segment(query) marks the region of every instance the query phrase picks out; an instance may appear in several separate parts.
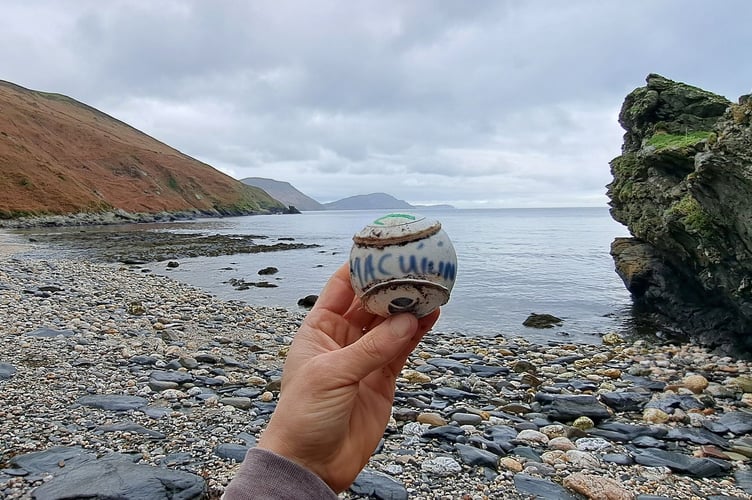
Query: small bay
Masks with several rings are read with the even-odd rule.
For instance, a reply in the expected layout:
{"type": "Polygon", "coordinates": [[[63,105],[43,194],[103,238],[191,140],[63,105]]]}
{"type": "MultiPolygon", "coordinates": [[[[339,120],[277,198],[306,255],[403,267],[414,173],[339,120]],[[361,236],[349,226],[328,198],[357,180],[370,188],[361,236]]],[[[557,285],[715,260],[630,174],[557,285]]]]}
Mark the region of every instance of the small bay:
{"type": "MultiPolygon", "coordinates": [[[[614,269],[608,246],[615,237],[628,235],[627,229],[611,219],[607,208],[496,209],[478,210],[463,209],[415,210],[420,214],[440,220],[452,240],[458,254],[458,277],[450,302],[443,307],[437,330],[475,336],[522,336],[533,341],[565,340],[581,342],[599,342],[599,336],[610,331],[628,331],[631,323],[631,298],[614,269]],[[522,323],[530,313],[552,314],[564,320],[560,327],[542,330],[524,327],[522,323]]],[[[316,248],[260,253],[181,259],[179,268],[168,268],[164,262],[151,265],[153,271],[202,288],[223,299],[243,300],[252,305],[264,305],[296,309],[298,299],[309,294],[317,294],[331,273],[348,258],[354,232],[386,212],[377,210],[308,212],[298,215],[271,215],[187,221],[160,225],[160,230],[214,234],[250,234],[267,236],[266,244],[282,241],[321,245],[316,248]],[[230,280],[265,281],[275,286],[236,290],[230,280]],[[270,266],[280,271],[272,276],[259,276],[257,271],[270,266]]]]}

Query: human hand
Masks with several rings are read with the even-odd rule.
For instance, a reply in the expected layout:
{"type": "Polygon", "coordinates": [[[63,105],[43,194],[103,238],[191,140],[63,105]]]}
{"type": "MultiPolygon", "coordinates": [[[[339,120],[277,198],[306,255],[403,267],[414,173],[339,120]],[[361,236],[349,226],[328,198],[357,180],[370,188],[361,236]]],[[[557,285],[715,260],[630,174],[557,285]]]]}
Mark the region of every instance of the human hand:
{"type": "Polygon", "coordinates": [[[282,389],[277,407],[257,446],[272,451],[297,463],[317,474],[337,493],[347,489],[369,460],[385,430],[392,408],[396,380],[408,356],[439,317],[439,310],[419,319],[411,314],[401,314],[385,319],[366,312],[352,290],[349,277],[349,266],[345,264],[337,270],[327,284],[297,333],[288,354],[282,377],[282,389]]]}

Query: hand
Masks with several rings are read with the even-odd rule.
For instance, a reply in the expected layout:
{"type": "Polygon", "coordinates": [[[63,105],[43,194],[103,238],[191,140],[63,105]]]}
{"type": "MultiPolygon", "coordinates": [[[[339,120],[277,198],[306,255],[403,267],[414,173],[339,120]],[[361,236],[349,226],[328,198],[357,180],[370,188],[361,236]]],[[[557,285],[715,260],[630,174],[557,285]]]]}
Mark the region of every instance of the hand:
{"type": "Polygon", "coordinates": [[[270,450],[307,468],[319,476],[337,493],[347,489],[369,460],[385,430],[392,408],[396,380],[408,356],[439,317],[438,310],[420,319],[411,314],[401,314],[385,319],[366,312],[352,290],[349,278],[349,268],[346,263],[332,276],[295,336],[284,367],[280,398],[274,413],[257,446],[270,450]]]}

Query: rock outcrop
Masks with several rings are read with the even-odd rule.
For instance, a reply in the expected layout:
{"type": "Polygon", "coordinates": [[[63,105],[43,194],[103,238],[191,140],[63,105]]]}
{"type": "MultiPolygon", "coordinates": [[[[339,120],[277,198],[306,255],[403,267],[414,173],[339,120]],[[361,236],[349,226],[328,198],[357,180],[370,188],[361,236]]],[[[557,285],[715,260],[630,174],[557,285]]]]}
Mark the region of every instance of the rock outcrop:
{"type": "Polygon", "coordinates": [[[637,308],[655,315],[664,325],[701,343],[739,353],[752,353],[752,99],[743,95],[736,104],[707,91],[650,74],[645,87],[636,89],[626,97],[618,120],[626,131],[621,155],[610,162],[614,180],[608,186],[612,217],[629,228],[633,238],[619,238],[613,242],[611,250],[619,274],[632,294],[637,308]]]}

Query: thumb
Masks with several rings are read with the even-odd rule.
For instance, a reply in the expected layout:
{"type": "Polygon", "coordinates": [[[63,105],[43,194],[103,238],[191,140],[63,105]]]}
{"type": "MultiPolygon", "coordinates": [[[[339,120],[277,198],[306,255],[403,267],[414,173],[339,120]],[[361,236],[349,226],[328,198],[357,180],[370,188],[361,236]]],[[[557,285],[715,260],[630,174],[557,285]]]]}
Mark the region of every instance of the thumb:
{"type": "Polygon", "coordinates": [[[351,378],[351,382],[359,381],[372,372],[385,366],[401,354],[417,332],[418,326],[418,319],[410,313],[403,313],[388,318],[372,330],[367,333],[356,342],[338,351],[339,358],[336,362],[341,375],[351,378]]]}

